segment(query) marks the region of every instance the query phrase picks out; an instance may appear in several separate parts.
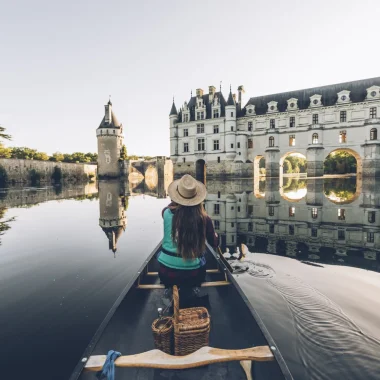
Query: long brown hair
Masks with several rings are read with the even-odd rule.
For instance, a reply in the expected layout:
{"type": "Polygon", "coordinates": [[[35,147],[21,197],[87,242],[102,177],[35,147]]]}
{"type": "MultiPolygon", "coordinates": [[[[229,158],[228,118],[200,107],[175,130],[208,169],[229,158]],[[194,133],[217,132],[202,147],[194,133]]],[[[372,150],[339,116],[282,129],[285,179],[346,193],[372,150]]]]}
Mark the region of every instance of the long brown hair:
{"type": "Polygon", "coordinates": [[[186,260],[191,260],[198,257],[205,251],[206,231],[206,219],[207,215],[205,211],[202,203],[195,206],[188,206],[176,205],[172,222],[172,237],[173,241],[177,246],[178,253],[186,260]]]}

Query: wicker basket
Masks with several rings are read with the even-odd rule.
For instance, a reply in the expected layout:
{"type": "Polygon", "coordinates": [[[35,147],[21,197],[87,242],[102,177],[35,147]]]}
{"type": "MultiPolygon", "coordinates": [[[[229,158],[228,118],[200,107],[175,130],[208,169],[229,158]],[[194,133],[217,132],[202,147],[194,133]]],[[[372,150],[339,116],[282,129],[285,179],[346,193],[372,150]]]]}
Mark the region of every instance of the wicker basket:
{"type": "Polygon", "coordinates": [[[160,350],[168,354],[173,354],[173,318],[169,317],[165,317],[154,320],[152,324],[152,329],[154,341],[155,348],[160,350]]]}
{"type": "Polygon", "coordinates": [[[176,356],[182,356],[187,355],[209,344],[210,321],[210,317],[207,309],[203,307],[196,307],[184,309],[179,309],[179,295],[177,286],[173,286],[174,318],[174,350],[176,356]]]}

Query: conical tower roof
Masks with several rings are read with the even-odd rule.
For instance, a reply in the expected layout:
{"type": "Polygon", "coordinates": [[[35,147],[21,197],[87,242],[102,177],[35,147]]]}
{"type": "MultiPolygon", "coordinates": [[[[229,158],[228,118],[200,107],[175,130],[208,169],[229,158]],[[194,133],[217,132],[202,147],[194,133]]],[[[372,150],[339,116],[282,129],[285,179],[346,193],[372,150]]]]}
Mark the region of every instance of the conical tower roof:
{"type": "Polygon", "coordinates": [[[177,115],[177,110],[174,102],[174,98],[173,97],[173,101],[171,109],[169,116],[177,115]]]}
{"type": "Polygon", "coordinates": [[[237,105],[236,104],[231,91],[231,85],[230,87],[230,91],[229,96],[227,101],[227,105],[229,106],[233,105],[237,105]]]}

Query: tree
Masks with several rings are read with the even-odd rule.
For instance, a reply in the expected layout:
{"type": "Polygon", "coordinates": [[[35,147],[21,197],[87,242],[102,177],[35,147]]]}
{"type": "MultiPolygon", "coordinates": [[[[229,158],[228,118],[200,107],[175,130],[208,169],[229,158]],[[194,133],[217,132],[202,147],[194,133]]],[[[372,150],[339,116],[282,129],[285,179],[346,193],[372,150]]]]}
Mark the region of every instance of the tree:
{"type": "Polygon", "coordinates": [[[36,152],[36,153],[33,158],[33,159],[38,160],[46,161],[49,160],[49,156],[44,152],[36,152]]]}
{"type": "Polygon", "coordinates": [[[127,152],[126,146],[123,143],[123,145],[120,152],[120,160],[125,161],[123,160],[127,160],[128,157],[127,152]]]}
{"type": "Polygon", "coordinates": [[[12,140],[10,139],[13,137],[10,137],[12,136],[4,133],[6,129],[0,125],[0,139],[12,140]]]}
{"type": "Polygon", "coordinates": [[[289,160],[285,159],[283,165],[283,172],[289,174],[293,172],[293,170],[291,162],[289,160]]]}
{"type": "Polygon", "coordinates": [[[55,152],[49,159],[49,161],[60,162],[64,160],[64,156],[63,154],[59,152],[55,152]]]}
{"type": "Polygon", "coordinates": [[[12,150],[11,148],[6,148],[8,147],[2,146],[4,145],[0,143],[0,158],[11,158],[12,150]]]}

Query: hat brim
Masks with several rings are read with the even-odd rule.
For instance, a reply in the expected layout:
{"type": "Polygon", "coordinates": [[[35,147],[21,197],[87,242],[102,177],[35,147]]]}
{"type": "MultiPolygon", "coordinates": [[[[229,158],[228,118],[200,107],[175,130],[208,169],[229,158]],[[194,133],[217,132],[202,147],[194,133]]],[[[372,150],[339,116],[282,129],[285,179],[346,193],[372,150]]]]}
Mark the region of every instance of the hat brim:
{"type": "Polygon", "coordinates": [[[188,199],[181,196],[177,190],[179,179],[174,181],[169,185],[168,190],[168,194],[172,201],[176,202],[178,204],[185,206],[194,206],[200,204],[206,198],[207,194],[206,186],[201,182],[200,181],[196,181],[196,194],[194,198],[188,199]]]}

